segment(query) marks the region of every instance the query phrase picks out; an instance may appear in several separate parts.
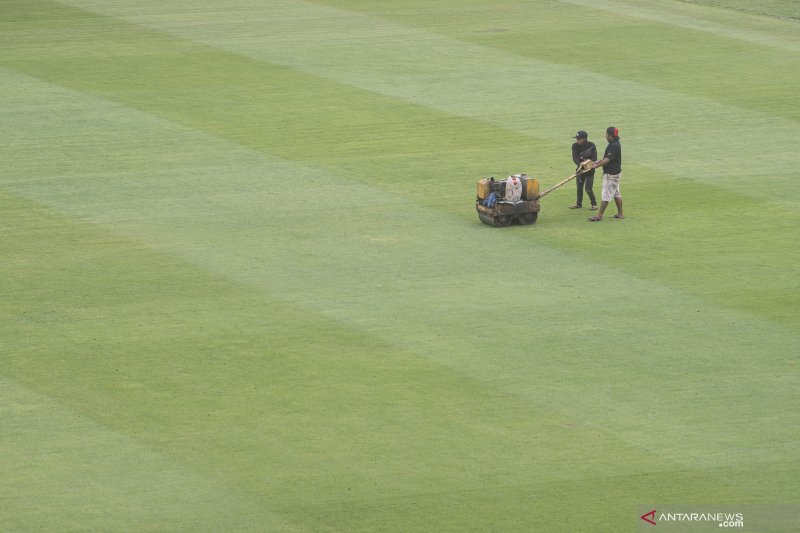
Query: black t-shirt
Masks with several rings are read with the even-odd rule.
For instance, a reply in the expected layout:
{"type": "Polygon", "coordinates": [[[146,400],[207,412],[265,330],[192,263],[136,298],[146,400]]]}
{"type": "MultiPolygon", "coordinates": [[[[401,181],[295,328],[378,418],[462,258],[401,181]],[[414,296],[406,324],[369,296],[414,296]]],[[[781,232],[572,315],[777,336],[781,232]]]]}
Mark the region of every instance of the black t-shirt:
{"type": "MultiPolygon", "coordinates": [[[[597,160],[597,152],[595,144],[587,140],[587,142],[579,145],[576,141],[572,146],[572,158],[576,165],[580,165],[583,160],[589,159],[593,161],[597,160]]],[[[593,176],[595,171],[593,169],[582,175],[587,176],[593,176]]]]}
{"type": "Polygon", "coordinates": [[[621,146],[618,139],[610,143],[609,143],[605,151],[604,158],[606,158],[610,161],[603,167],[603,173],[614,175],[621,173],[621,162],[622,164],[621,146]]]}

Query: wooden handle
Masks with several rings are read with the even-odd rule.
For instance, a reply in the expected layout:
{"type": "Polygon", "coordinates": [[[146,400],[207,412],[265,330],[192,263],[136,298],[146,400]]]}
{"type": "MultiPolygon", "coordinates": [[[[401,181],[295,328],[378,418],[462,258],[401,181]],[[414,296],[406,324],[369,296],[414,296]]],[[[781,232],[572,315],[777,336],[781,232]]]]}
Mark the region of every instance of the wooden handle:
{"type": "Polygon", "coordinates": [[[538,195],[540,199],[554,190],[562,186],[571,180],[575,178],[578,174],[577,173],[572,175],[553,186],[538,195]]]}

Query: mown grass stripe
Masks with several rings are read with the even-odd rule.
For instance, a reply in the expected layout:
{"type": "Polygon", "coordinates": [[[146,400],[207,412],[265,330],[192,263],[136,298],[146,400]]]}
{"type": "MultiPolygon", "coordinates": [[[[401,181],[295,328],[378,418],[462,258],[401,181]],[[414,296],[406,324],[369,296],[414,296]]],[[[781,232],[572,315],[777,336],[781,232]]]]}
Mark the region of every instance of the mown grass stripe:
{"type": "MultiPolygon", "coordinates": [[[[261,530],[302,531],[288,521],[269,511],[262,501],[252,499],[208,477],[202,476],[138,441],[138,435],[105,427],[16,382],[0,377],[0,426],[0,448],[3,452],[0,468],[2,477],[0,517],[5,531],[120,531],[261,530]]],[[[44,365],[45,361],[38,359],[37,364],[44,365]]],[[[62,381],[60,387],[69,386],[62,381]]]]}
{"type": "Polygon", "coordinates": [[[800,52],[800,40],[797,35],[797,25],[793,22],[778,20],[768,20],[748,14],[727,12],[722,10],[698,6],[701,2],[690,2],[670,0],[647,1],[603,0],[594,1],[584,0],[560,0],[564,2],[592,9],[608,11],[617,16],[630,17],[700,32],[706,32],[729,39],[740,40],[746,43],[779,48],[789,52],[800,52]]]}

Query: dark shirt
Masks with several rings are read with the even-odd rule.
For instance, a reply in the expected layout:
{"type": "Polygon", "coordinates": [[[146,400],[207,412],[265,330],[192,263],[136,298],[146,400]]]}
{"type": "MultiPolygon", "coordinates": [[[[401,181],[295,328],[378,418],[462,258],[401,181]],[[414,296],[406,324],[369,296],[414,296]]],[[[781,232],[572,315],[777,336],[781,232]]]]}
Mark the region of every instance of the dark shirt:
{"type": "MultiPolygon", "coordinates": [[[[572,146],[572,158],[575,164],[578,165],[584,160],[588,159],[592,161],[597,161],[597,152],[595,144],[589,141],[588,141],[581,145],[576,142],[572,146]]],[[[585,176],[594,176],[594,169],[593,169],[582,175],[585,176]]]]}
{"type": "Polygon", "coordinates": [[[621,166],[622,162],[621,147],[620,141],[618,139],[608,144],[603,158],[607,158],[609,162],[603,167],[603,173],[614,175],[621,173],[621,166]]]}

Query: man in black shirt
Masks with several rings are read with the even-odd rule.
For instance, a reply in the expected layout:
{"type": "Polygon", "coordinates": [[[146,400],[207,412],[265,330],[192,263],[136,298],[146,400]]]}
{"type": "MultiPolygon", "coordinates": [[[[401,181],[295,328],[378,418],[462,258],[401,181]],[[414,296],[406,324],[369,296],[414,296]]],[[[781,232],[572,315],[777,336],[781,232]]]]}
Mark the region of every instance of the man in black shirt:
{"type": "Polygon", "coordinates": [[[619,132],[617,128],[611,126],[607,128],[606,138],[609,143],[605,151],[603,159],[594,163],[593,168],[604,167],[602,195],[602,200],[599,211],[597,215],[589,218],[590,221],[600,221],[609,202],[613,199],[616,205],[618,211],[613,217],[619,219],[624,219],[622,200],[619,184],[621,176],[621,165],[622,161],[621,148],[619,137],[619,132]]]}
{"type": "MultiPolygon", "coordinates": [[[[581,130],[575,134],[576,141],[572,146],[572,159],[576,165],[580,165],[582,161],[589,159],[594,162],[597,158],[597,152],[595,144],[588,140],[588,135],[585,131],[581,130]]],[[[576,177],[577,189],[577,202],[569,209],[577,209],[582,207],[583,194],[584,188],[591,202],[591,210],[597,210],[597,204],[593,189],[593,183],[595,170],[593,169],[576,177]]]]}

